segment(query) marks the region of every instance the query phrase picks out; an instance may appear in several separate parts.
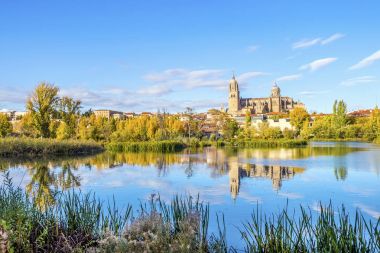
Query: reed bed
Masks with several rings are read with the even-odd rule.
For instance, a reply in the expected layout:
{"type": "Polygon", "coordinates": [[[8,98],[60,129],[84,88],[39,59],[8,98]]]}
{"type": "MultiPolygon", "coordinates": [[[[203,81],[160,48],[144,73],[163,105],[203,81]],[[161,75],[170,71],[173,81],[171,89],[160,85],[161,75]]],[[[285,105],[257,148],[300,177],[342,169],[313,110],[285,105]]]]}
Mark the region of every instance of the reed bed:
{"type": "Polygon", "coordinates": [[[256,139],[257,140],[252,139],[254,140],[244,141],[240,141],[238,140],[234,145],[240,148],[268,148],[285,147],[289,148],[306,146],[308,143],[308,141],[304,140],[283,139],[274,140],[256,139]]]}
{"type": "Polygon", "coordinates": [[[178,141],[147,141],[145,142],[113,142],[106,144],[106,149],[111,151],[122,152],[175,152],[183,150],[187,146],[183,143],[178,141]]]}
{"type": "Polygon", "coordinates": [[[344,207],[334,209],[331,204],[327,206],[320,206],[318,214],[307,208],[300,207],[300,214],[292,213],[286,208],[278,214],[265,215],[257,205],[249,220],[237,227],[235,231],[226,231],[224,215],[216,215],[218,233],[208,234],[210,215],[209,205],[201,202],[198,197],[184,196],[174,196],[171,201],[165,202],[158,196],[152,196],[149,201],[143,203],[134,211],[130,204],[121,210],[116,207],[115,200],[105,203],[101,202],[93,193],[84,194],[79,191],[72,191],[57,194],[54,206],[42,206],[24,192],[20,187],[14,187],[7,173],[0,190],[0,248],[15,252],[206,252],[349,252],[380,252],[380,219],[376,221],[367,219],[358,211],[351,217],[344,207]],[[227,233],[240,233],[244,248],[235,248],[227,245],[227,233]]]}
{"type": "Polygon", "coordinates": [[[286,208],[279,214],[266,216],[257,210],[252,213],[250,220],[243,224],[243,228],[240,231],[245,244],[244,252],[350,252],[379,252],[380,248],[380,218],[375,222],[365,219],[358,209],[356,212],[353,219],[343,206],[337,210],[330,204],[326,206],[320,205],[318,209],[319,215],[313,215],[311,210],[301,207],[300,208],[301,215],[292,215],[286,208]]]}
{"type": "Polygon", "coordinates": [[[71,155],[90,154],[97,153],[103,151],[103,147],[99,144],[93,141],[71,140],[40,139],[34,138],[0,138],[0,156],[32,156],[55,155],[71,155]]]}

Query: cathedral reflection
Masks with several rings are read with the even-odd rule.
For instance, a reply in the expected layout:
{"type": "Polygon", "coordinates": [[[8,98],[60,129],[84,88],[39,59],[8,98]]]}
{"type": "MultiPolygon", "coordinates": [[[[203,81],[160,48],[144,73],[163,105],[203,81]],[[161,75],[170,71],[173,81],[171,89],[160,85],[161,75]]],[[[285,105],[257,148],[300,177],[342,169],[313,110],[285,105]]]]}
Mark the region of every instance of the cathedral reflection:
{"type": "MultiPolygon", "coordinates": [[[[203,155],[182,157],[181,163],[192,163],[196,162],[201,163],[206,163],[208,167],[212,169],[212,177],[216,177],[224,175],[229,175],[229,183],[231,196],[235,199],[238,195],[240,188],[240,183],[243,178],[259,178],[271,180],[273,189],[277,191],[281,189],[283,181],[292,179],[297,174],[303,173],[305,169],[297,167],[291,167],[276,165],[263,165],[239,162],[239,160],[245,160],[251,157],[250,154],[244,153],[239,153],[233,150],[217,149],[212,147],[204,149],[203,155]]],[[[273,151],[278,152],[278,149],[273,151]]]]}
{"type": "Polygon", "coordinates": [[[268,165],[246,164],[239,164],[237,156],[229,159],[229,174],[230,190],[232,198],[234,199],[238,196],[240,188],[240,183],[243,178],[261,178],[271,180],[273,189],[277,191],[281,189],[283,181],[292,179],[295,175],[303,172],[305,170],[303,168],[291,167],[275,165],[268,165]]]}

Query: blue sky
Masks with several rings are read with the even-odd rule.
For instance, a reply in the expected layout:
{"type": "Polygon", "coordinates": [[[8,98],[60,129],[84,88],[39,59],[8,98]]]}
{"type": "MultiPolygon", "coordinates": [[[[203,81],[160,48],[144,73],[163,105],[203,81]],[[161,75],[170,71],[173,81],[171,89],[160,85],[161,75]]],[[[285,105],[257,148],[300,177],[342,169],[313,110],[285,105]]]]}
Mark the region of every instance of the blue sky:
{"type": "Polygon", "coordinates": [[[69,95],[82,100],[85,108],[107,108],[128,111],[156,111],[163,108],[172,112],[178,112],[189,106],[201,111],[226,104],[228,81],[234,71],[241,86],[241,97],[267,97],[275,79],[282,90],[282,95],[290,96],[305,103],[310,111],[330,112],[334,99],[345,99],[350,110],[372,107],[380,102],[380,1],[224,1],[220,0],[200,1],[93,1],[1,1],[0,6],[0,108],[23,110],[26,98],[40,81],[48,81],[59,86],[61,95],[69,95]]]}

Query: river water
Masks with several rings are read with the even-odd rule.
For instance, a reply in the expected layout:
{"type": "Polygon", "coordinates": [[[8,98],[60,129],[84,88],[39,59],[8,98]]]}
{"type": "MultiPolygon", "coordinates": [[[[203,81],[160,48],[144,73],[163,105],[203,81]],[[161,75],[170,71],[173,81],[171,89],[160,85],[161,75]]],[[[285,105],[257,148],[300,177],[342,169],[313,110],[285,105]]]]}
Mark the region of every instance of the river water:
{"type": "Polygon", "coordinates": [[[118,206],[122,208],[131,203],[137,208],[138,204],[158,194],[165,200],[170,200],[174,194],[190,195],[194,196],[199,194],[201,200],[211,203],[211,232],[215,232],[215,213],[224,213],[226,222],[228,241],[234,245],[239,245],[240,237],[236,227],[249,218],[253,209],[259,207],[262,212],[268,214],[279,212],[286,206],[290,209],[297,208],[301,205],[310,208],[311,212],[317,212],[319,203],[326,204],[330,202],[336,207],[343,204],[352,213],[359,208],[367,219],[376,219],[380,217],[380,147],[373,144],[349,142],[313,142],[309,146],[301,148],[242,149],[217,148],[210,147],[195,151],[186,150],[175,154],[133,153],[104,153],[93,156],[73,158],[7,159],[0,159],[0,171],[4,172],[9,171],[15,185],[19,185],[41,201],[54,201],[48,197],[56,190],[62,191],[74,188],[86,192],[93,192],[106,202],[114,197],[118,206]]]}

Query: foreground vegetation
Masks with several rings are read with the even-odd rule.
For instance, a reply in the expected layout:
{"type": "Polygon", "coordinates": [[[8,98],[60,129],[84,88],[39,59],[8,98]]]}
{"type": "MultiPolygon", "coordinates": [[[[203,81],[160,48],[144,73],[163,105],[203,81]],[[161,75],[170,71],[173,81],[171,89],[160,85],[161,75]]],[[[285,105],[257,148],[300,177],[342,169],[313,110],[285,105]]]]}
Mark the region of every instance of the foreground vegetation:
{"type": "MultiPolygon", "coordinates": [[[[227,233],[235,233],[226,229],[223,216],[216,216],[218,231],[215,235],[208,232],[210,215],[209,206],[196,198],[175,196],[170,203],[166,203],[159,198],[152,196],[151,200],[142,204],[136,211],[129,205],[122,210],[116,208],[114,201],[105,205],[92,194],[85,194],[73,191],[55,195],[55,205],[40,207],[20,188],[14,186],[7,175],[0,189],[0,246],[16,252],[155,252],[236,252],[242,249],[236,249],[227,243],[227,233]]],[[[350,216],[343,207],[335,211],[331,204],[325,207],[320,206],[318,214],[312,213],[311,209],[300,208],[298,215],[285,209],[278,214],[264,215],[257,206],[249,220],[236,228],[242,237],[244,252],[376,252],[380,250],[380,219],[376,222],[364,218],[358,210],[354,216],[350,216]]]]}
{"type": "Polygon", "coordinates": [[[30,156],[53,155],[68,155],[91,154],[103,151],[103,147],[99,144],[92,141],[66,140],[43,139],[27,138],[0,138],[0,156],[30,156]]]}

